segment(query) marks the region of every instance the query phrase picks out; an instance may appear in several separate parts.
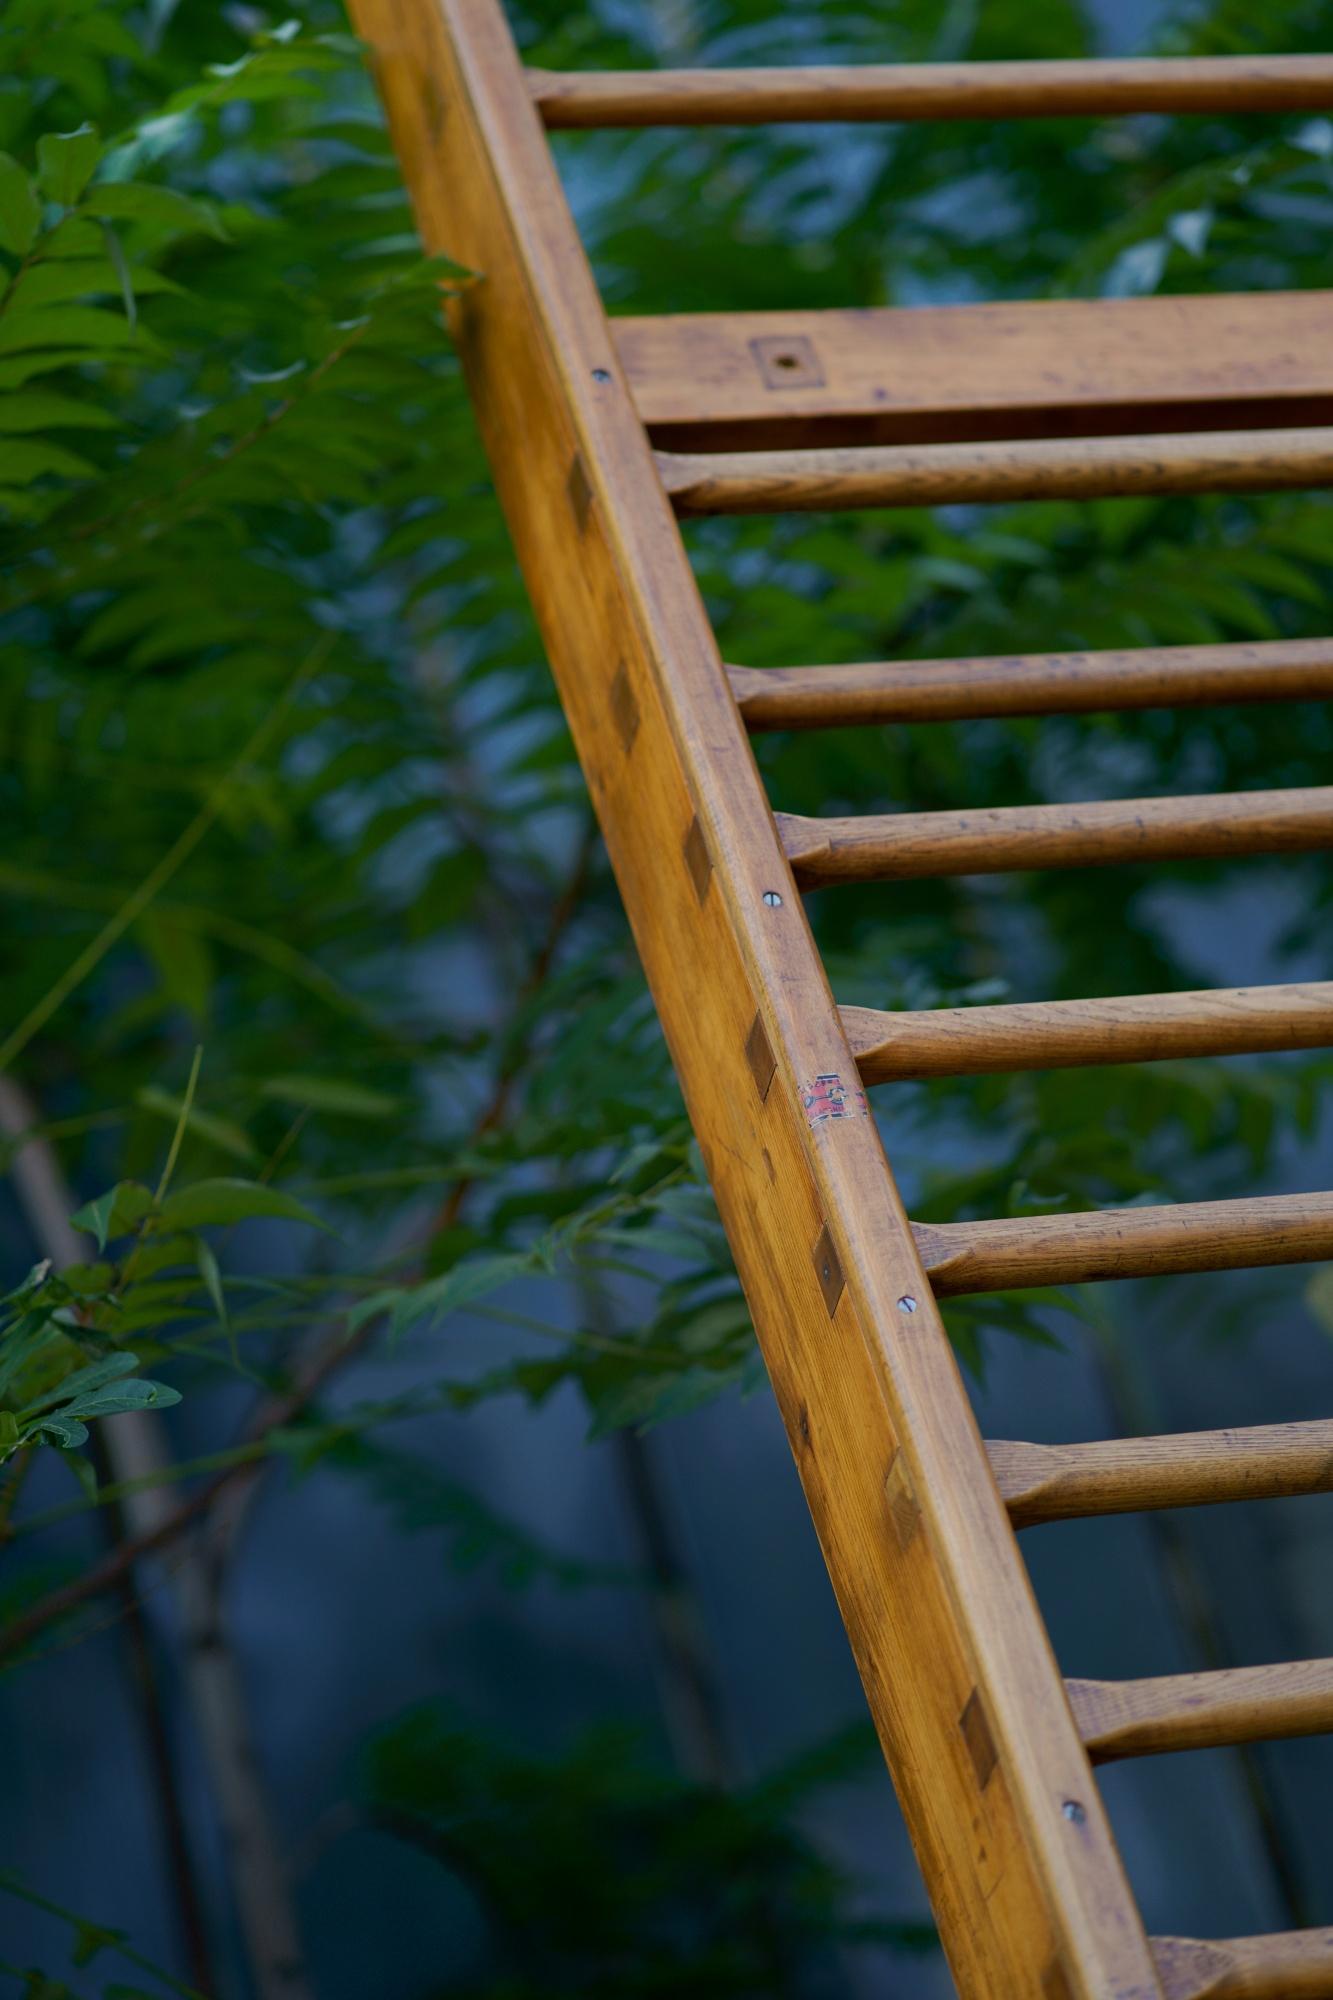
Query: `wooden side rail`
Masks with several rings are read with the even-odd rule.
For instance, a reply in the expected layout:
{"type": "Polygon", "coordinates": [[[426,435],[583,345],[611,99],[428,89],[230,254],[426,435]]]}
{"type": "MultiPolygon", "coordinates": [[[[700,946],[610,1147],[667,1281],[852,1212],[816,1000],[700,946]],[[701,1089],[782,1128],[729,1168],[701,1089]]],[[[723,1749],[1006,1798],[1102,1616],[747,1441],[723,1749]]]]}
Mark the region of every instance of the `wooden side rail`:
{"type": "Polygon", "coordinates": [[[913,1230],[922,1260],[936,1296],[1311,1262],[1333,1258],[1333,1193],[1314,1193],[937,1224],[914,1223],[913,1230]]]}
{"type": "Polygon", "coordinates": [[[1333,1993],[1333,1927],[1247,1938],[1213,1941],[1171,1937],[1153,1938],[1152,1943],[1165,2000],[1329,2000],[1333,1993]]]}
{"type": "Polygon", "coordinates": [[[1004,1505],[873,1120],[859,1113],[825,1120],[809,1108],[813,1081],[855,1083],[856,1071],[691,568],[497,0],[352,0],[355,25],[370,49],[426,247],[484,275],[448,298],[447,310],[506,517],[751,1312],[873,1715],[929,1885],[949,1966],[964,2000],[1011,1993],[1086,2000],[1161,2000],[1153,1960],[1004,1505]],[[1061,1810],[1071,1796],[1087,1803],[1077,1827],[1061,1810]]]}
{"type": "Polygon", "coordinates": [[[1230,858],[1316,851],[1333,846],[1333,786],[1138,800],[817,819],[778,813],[776,817],[786,853],[798,883],[804,890],[843,883],[1189,859],[1230,858]]]}
{"type": "Polygon", "coordinates": [[[1081,1733],[1093,1762],[1318,1734],[1333,1730],[1333,1658],[1119,1682],[1068,1680],[1065,1686],[1081,1733]]]}
{"type": "Polygon", "coordinates": [[[1333,982],[1308,983],[1128,997],[888,1012],[845,1006],[840,1013],[862,1079],[865,1083],[1317,1048],[1333,1046],[1333,982]]]}
{"type": "Polygon", "coordinates": [[[1333,638],[1025,655],[757,669],[730,665],[728,675],[744,721],[751,733],[898,723],[931,722],[1333,697],[1333,638]]]}
{"type": "Polygon", "coordinates": [[[1333,1420],[1314,1420],[1277,1425],[1050,1446],[1009,1440],[988,1440],[987,1451],[1012,1522],[1019,1528],[1055,1521],[1159,1509],[1316,1494],[1333,1490],[1333,1420]]]}
{"type": "Polygon", "coordinates": [[[786,122],[852,122],[1128,115],[1143,113],[1253,113],[1333,107],[1333,57],[1300,55],[891,65],[568,73],[528,70],[529,89],[548,129],[624,128],[663,125],[747,125],[786,122]]]}
{"type": "Polygon", "coordinates": [[[718,453],[657,453],[658,472],[678,514],[685,516],[734,515],[1149,496],[1267,492],[1333,485],[1333,428],[1301,427],[1293,429],[1050,439],[718,453]]]}
{"type": "Polygon", "coordinates": [[[1275,295],[1185,295],[1106,300],[1032,300],[858,310],[715,313],[616,318],[611,325],[638,411],[658,447],[679,452],[855,445],[1317,425],[1333,421],[1333,293],[1313,290],[1275,295]]]}

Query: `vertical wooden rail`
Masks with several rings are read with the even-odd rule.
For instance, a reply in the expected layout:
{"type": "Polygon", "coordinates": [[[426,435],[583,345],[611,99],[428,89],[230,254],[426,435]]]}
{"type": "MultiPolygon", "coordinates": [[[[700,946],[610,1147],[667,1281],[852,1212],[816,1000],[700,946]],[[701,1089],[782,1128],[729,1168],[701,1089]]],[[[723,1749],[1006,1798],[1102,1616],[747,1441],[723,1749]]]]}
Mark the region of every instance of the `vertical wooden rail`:
{"type": "Polygon", "coordinates": [[[717,649],[519,63],[495,0],[351,0],[373,59],[424,240],[476,272],[449,313],[498,487],[628,912],[720,1206],[840,1604],[961,1994],[978,2000],[1160,2000],[1161,1988],[994,1478],[865,1101],[717,649]]]}

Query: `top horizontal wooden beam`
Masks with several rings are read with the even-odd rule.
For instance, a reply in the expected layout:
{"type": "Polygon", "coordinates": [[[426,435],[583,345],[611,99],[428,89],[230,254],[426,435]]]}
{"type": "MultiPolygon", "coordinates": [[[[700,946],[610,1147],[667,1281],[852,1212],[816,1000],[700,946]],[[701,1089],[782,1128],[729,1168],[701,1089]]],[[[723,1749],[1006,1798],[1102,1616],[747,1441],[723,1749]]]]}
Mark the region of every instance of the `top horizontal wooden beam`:
{"type": "Polygon", "coordinates": [[[1118,115],[1145,113],[1250,113],[1333,108],[1333,55],[1294,56],[1092,60],[563,73],[528,71],[531,89],[545,125],[552,129],[701,125],[749,125],[784,122],[875,122],[1118,115]]]}
{"type": "Polygon", "coordinates": [[[1304,292],[978,302],[964,305],[622,316],[610,322],[639,414],[659,447],[681,452],[1122,434],[1137,431],[1223,430],[1333,422],[1333,292],[1304,292]]]}

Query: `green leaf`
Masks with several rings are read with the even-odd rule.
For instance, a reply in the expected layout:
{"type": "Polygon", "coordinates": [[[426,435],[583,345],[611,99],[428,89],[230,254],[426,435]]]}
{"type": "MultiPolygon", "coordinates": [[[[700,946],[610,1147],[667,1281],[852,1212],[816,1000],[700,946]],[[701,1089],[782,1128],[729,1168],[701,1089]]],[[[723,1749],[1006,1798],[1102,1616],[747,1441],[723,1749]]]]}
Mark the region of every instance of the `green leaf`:
{"type": "Polygon", "coordinates": [[[230,1224],[256,1216],[297,1221],[321,1228],[325,1226],[305,1205],[291,1195],[258,1182],[235,1178],[221,1178],[199,1181],[170,1195],[161,1207],[162,1224],[173,1229],[190,1230],[217,1224],[230,1224]]]}
{"type": "Polygon", "coordinates": [[[244,1129],[237,1124],[193,1105],[186,1110],[182,1097],[150,1084],[137,1091],[135,1100],[142,1108],[165,1118],[175,1125],[185,1112],[186,1129],[238,1160],[252,1162],[256,1159],[256,1149],[244,1129]]]}
{"type": "Polygon", "coordinates": [[[28,176],[16,160],[6,153],[0,153],[0,247],[18,257],[26,256],[36,239],[41,223],[40,203],[28,176]]]}
{"type": "Polygon", "coordinates": [[[37,142],[38,182],[48,198],[66,207],[74,206],[86,186],[101,156],[103,142],[95,127],[85,124],[68,134],[44,134],[37,142]]]}
{"type": "Polygon", "coordinates": [[[266,1097],[340,1115],[372,1119],[388,1117],[401,1109],[401,1101],[386,1094],[340,1078],[295,1075],[270,1078],[262,1085],[261,1094],[266,1097]]]}
{"type": "Polygon", "coordinates": [[[117,415],[101,406],[51,391],[25,391],[21,393],[0,396],[0,435],[16,435],[59,428],[117,428],[122,420],[117,415]]]}
{"type": "MultiPolygon", "coordinates": [[[[119,350],[144,344],[146,337],[140,329],[130,327],[123,314],[93,306],[72,304],[63,306],[37,307],[27,312],[11,311],[0,324],[0,351],[13,352],[28,349],[57,349],[71,346],[94,352],[103,349],[119,350]]],[[[86,354],[77,354],[75,358],[83,360],[86,354]]]]}
{"type": "Polygon", "coordinates": [[[28,1436],[35,1439],[45,1436],[61,1449],[72,1450],[87,1442],[89,1435],[86,1425],[76,1419],[59,1413],[54,1413],[41,1418],[29,1431],[28,1436]]]}
{"type": "Polygon", "coordinates": [[[191,234],[207,233],[225,242],[227,233],[214,209],[169,187],[133,182],[104,182],[90,190],[81,205],[81,212],[110,220],[123,220],[146,223],[175,237],[191,234]]]}
{"type": "Polygon", "coordinates": [[[132,1230],[153,1208],[153,1196],[148,1188],[136,1182],[122,1182],[76,1212],[70,1219],[74,1228],[95,1234],[100,1250],[104,1250],[109,1239],[132,1230]]]}
{"type": "Polygon", "coordinates": [[[8,1457],[18,1446],[21,1440],[21,1432],[16,1417],[12,1411],[0,1408],[0,1456],[8,1457]]]}
{"type": "Polygon", "coordinates": [[[231,1346],[233,1361],[237,1359],[234,1339],[227,1312],[225,1296],[218,1260],[206,1238],[198,1237],[195,1244],[197,1264],[203,1281],[218,1318],[219,1323],[231,1346]]]}

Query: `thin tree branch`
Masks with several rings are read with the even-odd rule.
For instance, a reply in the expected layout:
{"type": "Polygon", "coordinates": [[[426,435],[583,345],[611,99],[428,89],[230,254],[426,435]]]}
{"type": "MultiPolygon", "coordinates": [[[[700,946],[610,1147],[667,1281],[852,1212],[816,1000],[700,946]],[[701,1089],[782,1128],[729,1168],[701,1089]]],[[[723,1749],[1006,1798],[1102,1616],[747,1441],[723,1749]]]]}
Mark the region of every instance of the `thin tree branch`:
{"type": "MultiPolygon", "coordinates": [[[[225,1634],[218,1570],[195,1545],[173,1572],[172,1585],[181,1626],[182,1670],[225,1838],[232,1893],[259,2000],[309,2000],[301,1945],[273,1819],[257,1763],[240,1671],[225,1634]]],[[[139,1485],[147,1477],[168,1475],[171,1464],[160,1417],[138,1410],[103,1421],[98,1436],[113,1477],[132,1486],[119,1505],[128,1534],[106,1559],[118,1563],[115,1586],[125,1593],[139,1679],[175,1880],[182,1890],[181,1915],[185,1935],[202,1952],[202,1928],[164,1723],[161,1717],[142,1607],[134,1582],[134,1563],[146,1553],[145,1540],[172,1526],[179,1512],[163,1486],[139,1485]]],[[[10,1169],[37,1241],[58,1270],[81,1260],[84,1246],[68,1220],[73,1203],[54,1152],[45,1140],[30,1138],[13,1152],[10,1169]]],[[[0,1076],[0,1128],[13,1139],[38,1123],[35,1108],[11,1078],[0,1076]]],[[[193,1948],[195,1983],[211,1985],[193,1948]]]]}

